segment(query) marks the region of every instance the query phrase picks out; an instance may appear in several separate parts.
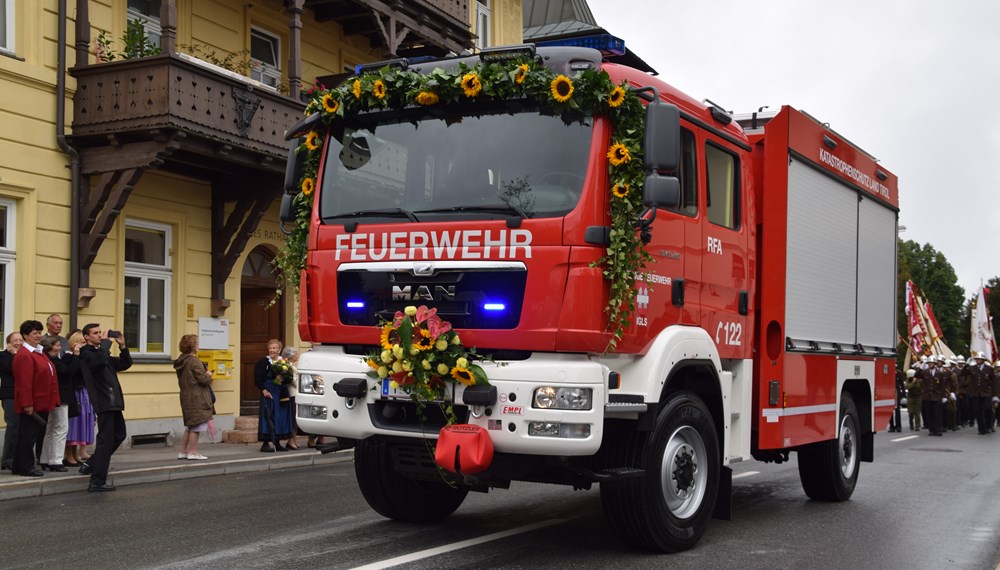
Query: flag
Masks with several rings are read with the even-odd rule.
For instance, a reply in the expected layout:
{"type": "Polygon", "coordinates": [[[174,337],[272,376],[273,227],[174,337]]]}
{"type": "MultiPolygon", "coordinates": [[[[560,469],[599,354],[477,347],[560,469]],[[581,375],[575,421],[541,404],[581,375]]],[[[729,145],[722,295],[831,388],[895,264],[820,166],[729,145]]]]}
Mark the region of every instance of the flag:
{"type": "Polygon", "coordinates": [[[909,344],[910,348],[914,354],[925,354],[925,345],[926,332],[920,317],[920,313],[916,299],[915,286],[911,281],[906,281],[906,297],[905,314],[907,315],[908,331],[910,339],[909,344]]]}
{"type": "Polygon", "coordinates": [[[972,324],[970,348],[973,354],[981,352],[988,358],[992,360],[996,360],[995,348],[996,344],[992,329],[985,297],[985,290],[980,286],[977,297],[974,310],[972,314],[972,324]]]}

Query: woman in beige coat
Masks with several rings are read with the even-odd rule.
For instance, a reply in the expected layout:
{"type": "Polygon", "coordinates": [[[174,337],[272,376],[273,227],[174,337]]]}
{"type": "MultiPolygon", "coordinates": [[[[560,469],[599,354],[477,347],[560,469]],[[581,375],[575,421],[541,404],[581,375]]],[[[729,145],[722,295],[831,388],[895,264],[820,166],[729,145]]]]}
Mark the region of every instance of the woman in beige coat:
{"type": "Polygon", "coordinates": [[[201,433],[208,430],[208,422],[213,418],[214,410],[211,388],[212,378],[205,365],[196,355],[198,348],[198,335],[188,334],[182,337],[179,344],[180,356],[173,362],[178,379],[183,420],[186,430],[182,437],[182,443],[178,459],[197,460],[204,460],[208,458],[198,452],[197,445],[201,433]]]}

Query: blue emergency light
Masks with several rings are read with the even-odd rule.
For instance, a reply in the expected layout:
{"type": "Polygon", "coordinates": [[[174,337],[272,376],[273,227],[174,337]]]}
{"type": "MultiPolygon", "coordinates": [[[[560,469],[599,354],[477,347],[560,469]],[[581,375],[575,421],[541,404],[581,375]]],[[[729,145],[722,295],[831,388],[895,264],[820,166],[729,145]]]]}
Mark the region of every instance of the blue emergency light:
{"type": "Polygon", "coordinates": [[[347,301],[345,306],[349,309],[362,309],[365,307],[365,303],[362,301],[347,301]]]}
{"type": "Polygon", "coordinates": [[[535,46],[544,47],[585,47],[595,49],[599,51],[605,56],[621,56],[626,54],[624,41],[610,34],[599,34],[599,35],[575,37],[535,42],[535,46]]]}
{"type": "Polygon", "coordinates": [[[504,303],[492,302],[488,302],[483,305],[483,310],[493,312],[501,312],[506,310],[506,306],[504,303]]]}

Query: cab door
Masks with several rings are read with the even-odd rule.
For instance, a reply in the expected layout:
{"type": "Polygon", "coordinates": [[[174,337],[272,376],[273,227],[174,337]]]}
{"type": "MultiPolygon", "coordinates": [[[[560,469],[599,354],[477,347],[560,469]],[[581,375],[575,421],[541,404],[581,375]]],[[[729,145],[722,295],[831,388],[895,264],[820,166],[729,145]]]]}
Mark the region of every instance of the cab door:
{"type": "Polygon", "coordinates": [[[701,283],[699,288],[700,324],[715,341],[721,358],[744,358],[750,341],[747,317],[751,300],[748,261],[748,237],[750,233],[744,221],[743,203],[744,181],[749,179],[749,168],[741,158],[741,154],[724,141],[706,132],[701,148],[703,158],[705,219],[701,227],[700,251],[698,255],[701,261],[701,283]]]}

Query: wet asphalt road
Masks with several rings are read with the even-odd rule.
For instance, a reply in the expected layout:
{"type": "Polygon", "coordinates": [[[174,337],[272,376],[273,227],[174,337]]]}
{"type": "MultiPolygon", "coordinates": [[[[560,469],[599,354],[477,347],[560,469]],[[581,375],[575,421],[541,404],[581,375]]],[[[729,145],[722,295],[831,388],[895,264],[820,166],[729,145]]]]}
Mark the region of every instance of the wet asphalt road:
{"type": "Polygon", "coordinates": [[[862,465],[859,483],[851,502],[833,504],[810,502],[801,490],[795,462],[779,465],[750,462],[734,465],[734,520],[713,522],[697,547],[681,554],[659,555],[632,551],[616,540],[603,520],[598,490],[576,492],[562,487],[515,483],[510,490],[471,495],[464,505],[443,525],[426,527],[389,522],[370,511],[357,489],[352,463],[132,486],[107,494],[80,493],[0,502],[0,568],[351,568],[402,560],[405,568],[738,568],[742,569],[925,568],[995,569],[1000,556],[1000,433],[984,437],[969,428],[939,438],[881,433],[876,438],[876,463],[862,465]]]}

